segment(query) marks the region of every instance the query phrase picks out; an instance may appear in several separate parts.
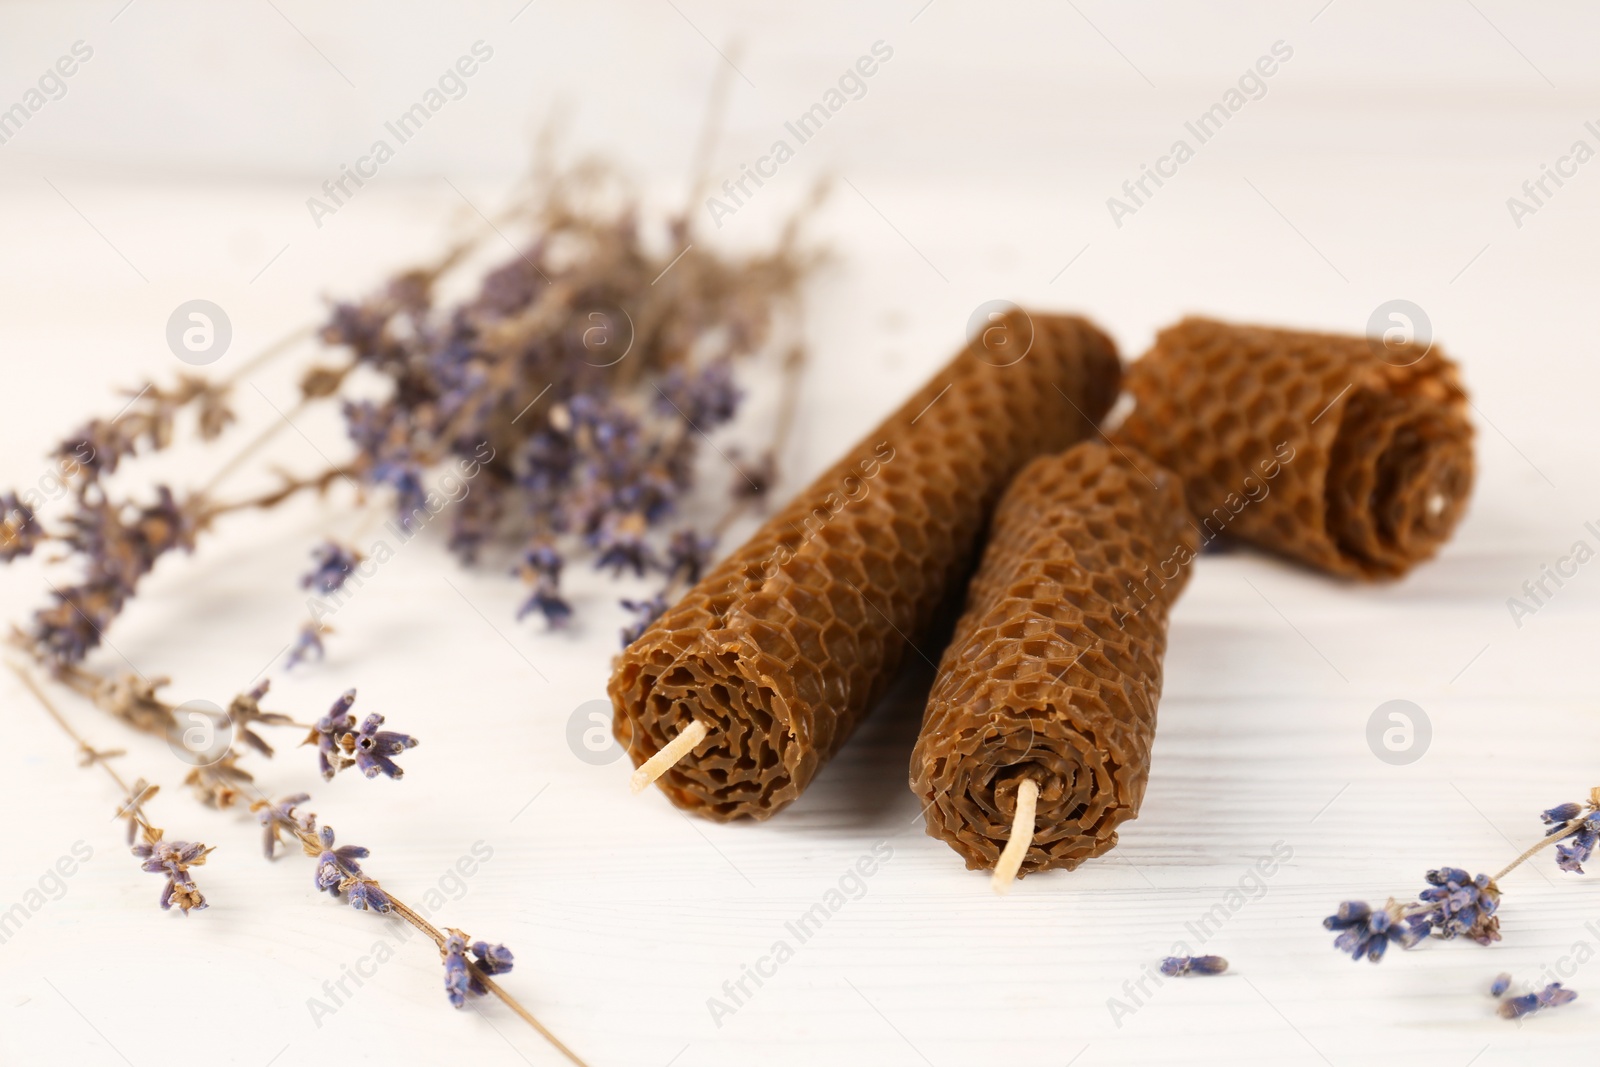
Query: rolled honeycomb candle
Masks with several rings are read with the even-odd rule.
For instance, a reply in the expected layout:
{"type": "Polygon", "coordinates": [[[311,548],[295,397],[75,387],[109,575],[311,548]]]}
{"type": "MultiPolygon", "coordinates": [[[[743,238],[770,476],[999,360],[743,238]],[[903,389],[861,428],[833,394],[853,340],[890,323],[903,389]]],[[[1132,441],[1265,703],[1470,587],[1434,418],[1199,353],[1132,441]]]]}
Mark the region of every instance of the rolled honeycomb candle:
{"type": "Polygon", "coordinates": [[[1432,555],[1450,535],[1465,509],[1474,478],[1472,431],[1457,367],[1436,348],[1386,344],[1380,340],[1250,327],[1190,317],[1160,333],[1152,350],[1129,368],[1126,385],[1136,405],[1112,436],[1141,450],[1180,475],[1205,540],[1228,534],[1337,575],[1361,578],[1394,578],[1432,555]]]}
{"type": "Polygon", "coordinates": [[[1198,543],[1177,476],[1127,449],[1086,441],[1059,455],[1038,457],[1020,471],[997,507],[981,564],[969,587],[965,608],[939,666],[911,763],[911,786],[924,805],[928,832],[951,845],[971,869],[996,868],[995,887],[1003,892],[1014,874],[1074,866],[1115,846],[1118,824],[1137,815],[1148,780],[1169,608],[1187,581],[1198,543]]]}
{"type": "Polygon", "coordinates": [[[989,513],[1011,476],[1032,457],[1062,448],[1092,433],[1118,393],[1121,366],[1113,342],[1085,319],[1012,312],[978,337],[900,407],[709,573],[621,654],[610,682],[615,734],[648,781],[652,777],[675,805],[710,819],[767,818],[800,796],[883,692],[910,644],[922,636],[944,597],[968,572],[989,513]],[[705,732],[686,752],[651,760],[695,723],[705,732]]]}

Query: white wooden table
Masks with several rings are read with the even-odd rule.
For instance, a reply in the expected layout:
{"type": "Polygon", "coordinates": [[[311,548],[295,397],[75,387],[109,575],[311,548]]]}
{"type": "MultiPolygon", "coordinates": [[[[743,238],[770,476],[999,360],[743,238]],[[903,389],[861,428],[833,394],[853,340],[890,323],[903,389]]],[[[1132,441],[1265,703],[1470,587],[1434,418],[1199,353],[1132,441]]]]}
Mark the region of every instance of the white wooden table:
{"type": "MultiPolygon", "coordinates": [[[[333,78],[271,11],[196,28],[158,4],[94,26],[100,63],[0,154],[0,352],[5,353],[0,487],[36,483],[47,445],[143,376],[180,371],[160,333],[173,306],[203,296],[229,310],[240,356],[438,244],[473,204],[500,204],[519,153],[481,136],[566,89],[578,99],[581,143],[615,146],[661,201],[673,196],[714,56],[686,20],[719,41],[742,24],[749,34],[723,164],[734,169],[876,38],[894,39],[896,58],[771,191],[706,240],[754,243],[820,170],[844,176],[817,228],[837,254],[807,298],[812,354],[784,485],[791,492],[950,355],[974,307],[993,297],[1092,314],[1132,355],[1183,312],[1357,331],[1385,299],[1415,300],[1464,369],[1476,402],[1480,479],[1469,517],[1439,559],[1400,583],[1371,588],[1332,583],[1246,551],[1203,558],[1174,617],[1150,792],[1116,851],[1074,872],[1029,878],[1004,900],[922,829],[905,777],[920,710],[909,678],[795,806],[764,826],[692,822],[655,794],[628,796],[626,759],[594,766],[568,748],[569,717],[602,692],[630,584],[570,573],[582,624],[565,636],[512,620],[520,589],[496,565],[462,573],[432,531],[405,547],[339,613],[327,663],[274,681],[272,705],[315,717],[344,686],[420,739],[403,782],[317,779],[308,754],[290,749],[259,772],[270,792],[310,791],[321,818],[374,851],[368,867],[405,900],[450,896],[436,920],[512,946],[519,962],[505,983],[593,1064],[1440,1064],[1521,1065],[1592,1050],[1600,980],[1596,885],[1543,860],[1506,878],[1501,945],[1431,944],[1371,966],[1336,955],[1320,922],[1342,899],[1414,894],[1429,866],[1494,870],[1540,834],[1537,812],[1595,786],[1600,569],[1587,565],[1519,628],[1505,604],[1600,519],[1593,308],[1600,173],[1583,169],[1518,228],[1504,202],[1585,133],[1584,15],[1432,10],[1393,17],[1353,3],[1296,12],[1241,8],[1204,25],[1169,7],[1169,27],[1105,8],[986,16],[941,3],[744,22],[728,7],[603,12],[477,4],[458,16],[394,16],[405,62],[361,41],[353,20],[284,9],[363,89],[318,126],[305,108],[329,87],[260,95],[215,57],[141,81],[134,46],[214,40],[251,63],[238,35],[333,78]],[[377,118],[415,92],[404,63],[424,73],[491,31],[502,62],[464,100],[461,119],[317,230],[304,202],[377,118]],[[1138,213],[1114,227],[1104,203],[1279,37],[1294,40],[1296,58],[1138,213]],[[203,117],[207,84],[292,159],[278,169],[237,126],[207,126],[220,154],[193,175],[159,166],[164,134],[150,115],[116,116],[169,90],[203,117]],[[1502,969],[1529,983],[1556,966],[1581,999],[1519,1027],[1497,1018],[1485,988],[1502,969]],[[1395,698],[1416,702],[1432,724],[1425,755],[1394,766],[1368,748],[1369,716],[1395,698]],[[1144,976],[1180,940],[1233,961],[1226,977],[1155,983],[1144,976]],[[1437,93],[1394,74],[1393,30],[1433,43],[1416,58],[1437,93]],[[853,897],[801,944],[787,925],[841,884],[853,897]],[[758,964],[772,975],[733,1002],[727,988],[758,964]],[[611,32],[615,47],[580,62],[578,42],[611,32]],[[875,849],[882,862],[860,886],[845,876],[875,849]],[[306,120],[315,148],[276,128],[306,120]]],[[[0,945],[0,1062],[305,1064],[344,1061],[556,1064],[557,1055],[498,1006],[452,1013],[434,952],[415,937],[376,969],[369,959],[397,927],[320,897],[303,857],[264,862],[253,818],[190,804],[171,754],[69,698],[63,708],[98,744],[129,749],[123,765],[166,786],[151,812],[170,833],[219,846],[199,878],[213,905],[185,920],[155,907],[160,883],[124,852],[113,790],[7,676],[0,802],[8,816],[0,916],[77,846],[93,854],[0,945]],[[312,1010],[349,967],[372,973],[330,1012],[312,1010]]],[[[313,502],[226,524],[194,557],[165,560],[110,635],[118,653],[183,696],[224,703],[294,636],[307,549],[338,516],[313,502]]],[[[67,4],[68,13],[17,12],[6,69],[32,71],[106,10],[67,4]]],[[[345,448],[336,419],[308,414],[271,458],[304,469],[345,448]]],[[[240,390],[245,425],[263,426],[293,399],[292,376],[273,367],[240,390]]],[[[23,619],[47,587],[27,562],[0,572],[6,621],[23,619]]],[[[193,485],[218,457],[181,449],[156,470],[193,485]]]]}

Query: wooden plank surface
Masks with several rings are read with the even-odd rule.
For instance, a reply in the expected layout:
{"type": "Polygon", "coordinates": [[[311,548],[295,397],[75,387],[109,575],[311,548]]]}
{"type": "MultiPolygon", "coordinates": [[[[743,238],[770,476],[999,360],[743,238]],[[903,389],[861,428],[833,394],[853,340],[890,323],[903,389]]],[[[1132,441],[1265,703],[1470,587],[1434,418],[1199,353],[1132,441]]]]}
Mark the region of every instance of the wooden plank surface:
{"type": "MultiPolygon", "coordinates": [[[[993,296],[1092,314],[1134,355],[1159,327],[1188,312],[1359,332],[1373,308],[1398,295],[1423,305],[1475,395],[1481,478],[1468,519],[1441,557],[1403,582],[1373,588],[1333,583],[1247,551],[1203,557],[1175,616],[1149,796],[1114,853],[1075,872],[1028,878],[1005,900],[922,829],[905,779],[919,711],[913,672],[795,807],[763,826],[691,822],[655,794],[627,795],[627,760],[592,765],[568,747],[568,721],[602,691],[628,585],[573,571],[580,626],[561,636],[512,620],[519,594],[501,559],[463,573],[431,532],[404,546],[337,616],[327,663],[274,681],[273,705],[314,717],[345,687],[420,739],[403,781],[319,780],[306,753],[291,749],[258,770],[272,793],[312,792],[314,811],[374,854],[368,867],[406,900],[441,894],[439,921],[512,946],[519,962],[506,984],[594,1065],[1067,1064],[1528,1064],[1591,1051],[1600,987],[1600,919],[1591,878],[1561,874],[1548,858],[1507,877],[1501,945],[1431,944],[1372,966],[1335,955],[1320,922],[1341,900],[1414,894],[1429,866],[1494,870],[1540,834],[1537,812],[1596,785],[1600,564],[1586,565],[1520,627],[1505,603],[1600,520],[1595,463],[1595,176],[1585,173],[1520,228],[1503,201],[1582,129],[1581,100],[1517,87],[1440,100],[1418,91],[1401,114],[1308,77],[1271,95],[1120,230],[1103,216],[1104,198],[1277,31],[1270,15],[1230,29],[1233,50],[1152,104],[1134,77],[1103,114],[1079,114],[1088,142],[1030,147],[1032,166],[897,173],[859,132],[806,165],[850,176],[817,223],[837,255],[807,302],[812,353],[783,487],[798,487],[952,352],[972,309],[993,296]],[[1486,985],[1502,969],[1529,983],[1550,968],[1582,994],[1575,1004],[1518,1026],[1496,1018],[1486,985]],[[1384,762],[1366,740],[1374,710],[1397,698],[1419,705],[1432,727],[1427,753],[1406,766],[1384,762]],[[1180,940],[1233,961],[1226,977],[1154,983],[1147,973],[1180,940]],[[846,901],[802,941],[790,926],[835,889],[846,901]],[[876,856],[869,879],[849,875],[862,856],[876,856]]],[[[307,859],[262,860],[253,818],[195,807],[164,744],[129,735],[77,700],[62,702],[75,723],[165,788],[152,811],[169,832],[220,846],[200,876],[213,907],[184,921],[155,907],[160,883],[125,854],[109,785],[76,767],[72,747],[7,677],[0,680],[6,727],[0,797],[8,817],[0,914],[41,885],[47,900],[0,947],[0,1062],[298,1064],[339,1060],[555,1064],[555,1054],[502,1010],[450,1012],[435,952],[415,939],[372,967],[394,925],[339,907],[314,891],[307,859]],[[372,973],[330,1012],[313,1008],[348,967],[372,973]],[[57,889],[45,873],[80,841],[93,855],[57,889]]],[[[231,310],[240,354],[318,313],[317,293],[352,293],[444,239],[461,200],[430,174],[397,174],[320,232],[303,217],[307,180],[125,182],[73,170],[51,190],[36,156],[17,156],[0,203],[6,414],[0,421],[0,486],[36,484],[46,446],[144,375],[178,371],[160,336],[169,308],[201,294],[231,310]]],[[[223,702],[281,654],[305,609],[295,582],[317,537],[352,522],[308,501],[267,517],[230,520],[193,558],[164,560],[95,662],[174,678],[174,694],[223,702]]],[[[1360,37],[1336,9],[1295,26],[1308,72],[1358,62],[1360,37]]],[[[335,418],[315,412],[270,457],[302,470],[345,447],[335,418]]],[[[293,400],[293,376],[272,368],[240,392],[244,424],[264,426],[293,400]]],[[[46,589],[35,565],[0,572],[6,621],[22,619],[46,589]]],[[[182,448],[154,469],[193,485],[221,458],[182,448]]],[[[859,129],[889,128],[915,105],[885,85],[859,129]]],[[[798,178],[743,230],[716,239],[751,241],[803,187],[798,178]]],[[[759,378],[737,435],[758,433],[774,384],[759,378]]],[[[460,191],[488,206],[506,190],[502,179],[457,175],[460,191]]],[[[1547,91],[1483,26],[1476,49],[1547,91]]],[[[1003,129],[1028,92],[1010,83],[991,90],[1003,129]]]]}

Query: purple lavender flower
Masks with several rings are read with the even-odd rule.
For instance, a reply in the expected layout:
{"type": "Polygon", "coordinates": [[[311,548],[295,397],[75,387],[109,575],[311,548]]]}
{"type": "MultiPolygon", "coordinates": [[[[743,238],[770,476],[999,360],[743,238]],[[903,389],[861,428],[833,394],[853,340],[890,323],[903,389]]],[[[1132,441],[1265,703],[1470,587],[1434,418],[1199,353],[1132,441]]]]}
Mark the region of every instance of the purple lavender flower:
{"type": "Polygon", "coordinates": [[[190,867],[203,865],[211,849],[202,844],[180,841],[169,842],[160,839],[158,831],[147,832],[147,841],[131,848],[132,854],[143,860],[142,869],[151,873],[164,874],[167,880],[160,898],[160,905],[165,911],[176,905],[185,915],[192,910],[202,910],[208,906],[203,895],[188,872],[190,867]],[[156,835],[153,839],[148,839],[152,832],[156,835]]]}
{"type": "Polygon", "coordinates": [[[348,347],[361,361],[380,362],[395,351],[385,336],[389,315],[372,305],[338,301],[334,306],[329,319],[322,328],[321,338],[326,345],[348,347]]]}
{"type": "Polygon", "coordinates": [[[1430,887],[1419,894],[1419,900],[1434,906],[1415,917],[1426,923],[1431,936],[1446,939],[1464,936],[1484,946],[1500,939],[1497,911],[1500,894],[1498,887],[1485,873],[1474,877],[1462,869],[1449,867],[1429,871],[1425,877],[1430,887]]]}
{"type": "Polygon", "coordinates": [[[1566,824],[1580,815],[1584,809],[1581,804],[1574,802],[1568,802],[1549,809],[1541,813],[1541,821],[1550,828],[1547,832],[1546,837],[1560,832],[1566,828],[1566,824]]]}
{"type": "Polygon", "coordinates": [[[358,878],[349,888],[346,894],[347,902],[356,910],[368,910],[386,914],[393,908],[393,902],[374,880],[358,878]]]}
{"type": "Polygon", "coordinates": [[[495,975],[509,972],[513,969],[514,961],[513,953],[503,945],[499,944],[492,945],[482,940],[473,943],[472,948],[477,966],[488,975],[495,975]]]}
{"type": "Polygon", "coordinates": [[[308,621],[302,625],[283,664],[283,669],[287,671],[300,664],[308,661],[314,655],[319,662],[325,658],[325,647],[321,634],[329,628],[320,625],[314,621],[308,621]]]}
{"type": "Polygon", "coordinates": [[[636,615],[636,621],[621,631],[622,648],[626,648],[639,639],[652,624],[666,612],[668,606],[663,595],[659,594],[647,600],[639,601],[624,599],[620,602],[623,608],[636,615]]]}
{"type": "Polygon", "coordinates": [[[81,429],[61,442],[54,454],[56,458],[80,465],[90,481],[98,480],[101,475],[115,473],[121,458],[135,454],[136,438],[126,432],[115,422],[95,418],[81,429]]]}
{"type": "Polygon", "coordinates": [[[1574,991],[1566,989],[1558,982],[1553,982],[1540,991],[1511,998],[1503,1001],[1499,1009],[1502,1016],[1509,1019],[1517,1019],[1543,1009],[1564,1005],[1576,999],[1578,994],[1574,991]]]}
{"type": "Polygon", "coordinates": [[[596,569],[612,568],[612,577],[618,577],[626,569],[631,569],[635,575],[641,577],[660,564],[646,540],[647,526],[645,518],[638,511],[619,516],[607,516],[593,539],[598,552],[595,564],[596,569]]]}
{"type": "Polygon", "coordinates": [[[380,729],[385,719],[380,714],[370,714],[363,722],[354,740],[355,762],[358,770],[369,779],[381,774],[396,779],[403,778],[403,770],[390,758],[418,745],[417,740],[409,735],[380,729]]]}
{"type": "Polygon", "coordinates": [[[0,495],[0,562],[8,563],[17,558],[31,554],[44,537],[44,530],[36,520],[33,510],[23,503],[13,491],[0,495]]]}
{"type": "Polygon", "coordinates": [[[554,546],[545,540],[535,543],[525,551],[519,573],[525,577],[532,576],[547,577],[553,580],[559,579],[565,563],[564,559],[554,546]]]}
{"type": "Polygon", "coordinates": [[[1166,957],[1160,965],[1160,970],[1163,975],[1170,977],[1194,975],[1214,975],[1224,973],[1228,966],[1227,960],[1221,956],[1208,955],[1195,957],[1166,957]]]}
{"type": "Polygon", "coordinates": [[[505,502],[508,495],[508,481],[504,475],[491,470],[484,470],[478,475],[483,482],[482,488],[469,493],[458,501],[453,510],[447,547],[466,565],[477,562],[481,547],[491,540],[503,516],[505,502]]]}
{"type": "Polygon", "coordinates": [[[315,829],[315,816],[311,814],[299,815],[294,812],[295,807],[309,800],[309,794],[297,793],[275,802],[260,800],[251,805],[251,810],[256,813],[263,828],[263,845],[265,857],[274,860],[277,846],[282,843],[282,834],[286,832],[298,841],[300,832],[309,832],[315,829]]]}
{"type": "Polygon", "coordinates": [[[369,856],[370,852],[367,848],[359,846],[347,846],[335,847],[335,834],[331,826],[323,825],[319,837],[323,848],[317,858],[314,874],[314,882],[319,890],[324,890],[335,896],[340,894],[347,881],[361,878],[362,872],[358,861],[369,856]]]}
{"type": "Polygon", "coordinates": [[[1491,996],[1498,998],[1502,996],[1509,988],[1513,977],[1508,972],[1502,972],[1491,982],[1490,991],[1491,996]]]}
{"type": "Polygon", "coordinates": [[[342,588],[356,567],[365,558],[358,551],[341,546],[331,539],[312,549],[312,555],[316,563],[315,567],[301,578],[300,584],[302,588],[315,589],[318,594],[325,596],[333,594],[342,588]]]}
{"type": "Polygon", "coordinates": [[[481,941],[472,942],[470,948],[473,957],[469,967],[467,935],[455,928],[445,928],[446,938],[442,951],[445,971],[445,986],[448,998],[455,1008],[464,1007],[468,994],[487,995],[488,989],[473,971],[473,967],[486,975],[496,975],[509,972],[513,969],[514,959],[512,952],[503,945],[481,941]]]}
{"type": "Polygon", "coordinates": [[[542,257],[538,250],[530,250],[530,254],[526,254],[490,271],[482,282],[476,303],[478,308],[497,317],[503,317],[527,306],[532,300],[542,279],[531,265],[542,257]]]}
{"type": "Polygon", "coordinates": [[[375,485],[388,485],[394,489],[397,520],[401,528],[409,532],[419,529],[431,513],[427,505],[427,492],[423,483],[422,466],[402,450],[393,458],[383,459],[372,467],[368,478],[375,485]]]}
{"type": "Polygon", "coordinates": [[[516,616],[519,620],[534,612],[542,615],[551,629],[562,628],[569,622],[573,612],[571,604],[557,592],[541,582],[519,608],[516,616]]]}
{"type": "Polygon", "coordinates": [[[1335,914],[1326,918],[1323,923],[1325,929],[1341,932],[1333,944],[1337,950],[1348,953],[1357,961],[1365,958],[1375,963],[1380,961],[1390,942],[1398,944],[1403,948],[1411,948],[1427,934],[1426,926],[1406,917],[1402,908],[1392,900],[1383,909],[1375,910],[1363,901],[1342,902],[1335,914]]]}
{"type": "Polygon", "coordinates": [[[699,534],[689,527],[674,532],[667,547],[667,559],[664,569],[672,581],[681,576],[685,583],[691,586],[698,583],[704,572],[716,543],[716,537],[699,534]]]}
{"type": "Polygon", "coordinates": [[[389,442],[394,435],[395,424],[394,409],[387,405],[379,405],[369,400],[344,401],[342,409],[347,434],[363,457],[375,458],[386,454],[389,442]]]}
{"type": "Polygon", "coordinates": [[[578,458],[574,439],[570,434],[554,429],[542,429],[531,434],[522,446],[517,458],[518,484],[533,496],[536,508],[553,510],[557,496],[573,482],[575,464],[578,458]]]}
{"type": "Polygon", "coordinates": [[[565,406],[566,417],[554,416],[551,421],[558,429],[564,429],[562,422],[569,423],[573,432],[591,437],[593,450],[601,454],[624,458],[634,451],[640,435],[640,423],[623,406],[608,397],[580,393],[572,397],[565,406]]]}
{"type": "Polygon", "coordinates": [[[318,745],[319,767],[324,778],[328,779],[349,766],[356,766],[366,778],[373,778],[380,774],[397,779],[403,777],[403,771],[391,758],[419,743],[409,735],[380,729],[385,719],[380,715],[369,715],[357,729],[356,719],[350,712],[357,691],[349,689],[336,700],[326,716],[318,720],[306,741],[318,745]]]}
{"type": "Polygon", "coordinates": [[[356,689],[347,689],[333,704],[327,714],[317,721],[306,743],[316,742],[318,748],[320,772],[325,780],[331,780],[338,771],[349,765],[352,761],[343,747],[343,739],[351,734],[355,726],[355,718],[349,712],[356,698],[356,689]]]}
{"type": "Polygon", "coordinates": [[[451,1004],[458,1009],[464,1007],[469,990],[471,979],[465,955],[467,950],[465,936],[459,931],[453,930],[448,933],[444,949],[445,986],[448,998],[451,1004]]]}
{"type": "Polygon", "coordinates": [[[122,609],[129,594],[126,586],[116,579],[97,579],[82,584],[51,590],[51,603],[35,612],[31,634],[41,653],[57,663],[70,664],[78,662],[101,643],[103,633],[122,609]]]}
{"type": "Polygon", "coordinates": [[[657,409],[666,414],[676,413],[692,427],[705,433],[731,420],[736,413],[742,396],[733,379],[731,362],[720,359],[697,372],[687,372],[682,368],[674,368],[666,374],[658,389],[657,409]]]}
{"type": "Polygon", "coordinates": [[[1556,862],[1560,869],[1574,873],[1583,873],[1582,863],[1589,861],[1598,841],[1600,841],[1600,811],[1590,815],[1581,823],[1570,839],[1556,846],[1556,862]]]}
{"type": "Polygon", "coordinates": [[[156,485],[157,499],[155,503],[140,508],[135,524],[140,543],[142,574],[150,570],[159,556],[175,548],[181,548],[188,553],[193,551],[198,530],[187,508],[180,504],[169,487],[165,485],[156,485]]]}
{"type": "Polygon", "coordinates": [[[533,586],[532,594],[517,611],[518,620],[535,611],[542,614],[551,628],[564,626],[573,613],[571,606],[559,593],[559,580],[564,564],[563,558],[551,544],[542,541],[535,544],[524,553],[523,560],[516,573],[533,586]]]}
{"type": "Polygon", "coordinates": [[[52,590],[52,604],[35,612],[32,636],[43,654],[61,664],[75,663],[101,643],[103,632],[119,614],[141,578],[151,570],[161,555],[177,547],[192,551],[198,530],[192,517],[167,486],[160,485],[155,504],[141,507],[110,502],[102,496],[90,502],[80,497],[78,509],[66,519],[69,529],[60,539],[86,563],[86,576],[82,584],[52,590]]]}

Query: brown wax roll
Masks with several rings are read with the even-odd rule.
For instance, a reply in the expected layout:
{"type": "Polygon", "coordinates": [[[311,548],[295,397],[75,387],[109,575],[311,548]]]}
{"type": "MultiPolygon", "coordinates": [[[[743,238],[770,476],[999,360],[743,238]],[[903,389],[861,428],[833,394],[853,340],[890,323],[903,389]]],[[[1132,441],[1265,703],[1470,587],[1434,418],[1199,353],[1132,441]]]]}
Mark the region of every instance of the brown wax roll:
{"type": "Polygon", "coordinates": [[[1185,584],[1198,544],[1177,477],[1145,457],[1097,442],[1083,442],[1059,455],[1037,457],[1017,475],[996,509],[988,543],[952,640],[941,659],[911,763],[911,787],[925,805],[928,833],[949,843],[972,869],[993,868],[1010,835],[1020,782],[1029,777],[1039,786],[1034,836],[1019,873],[1072,867],[1115,846],[1117,825],[1137,815],[1148,780],[1169,608],[1185,584]]]}
{"type": "Polygon", "coordinates": [[[912,639],[923,633],[945,594],[967,574],[989,512],[1013,473],[1035,455],[1064,447],[1092,433],[1119,391],[1120,363],[1113,342],[1085,319],[1014,312],[984,333],[684,596],[620,656],[610,683],[615,735],[639,765],[697,719],[709,729],[706,737],[657,782],[675,805],[712,819],[767,818],[799,796],[883,692],[912,639]]]}
{"type": "Polygon", "coordinates": [[[1372,339],[1271,329],[1190,318],[1160,333],[1152,350],[1129,368],[1126,385],[1136,405],[1113,437],[1138,448],[1179,474],[1207,542],[1224,532],[1337,575],[1371,579],[1397,576],[1434,554],[1462,516],[1474,478],[1472,431],[1457,367],[1436,348],[1386,344],[1372,339]]]}

